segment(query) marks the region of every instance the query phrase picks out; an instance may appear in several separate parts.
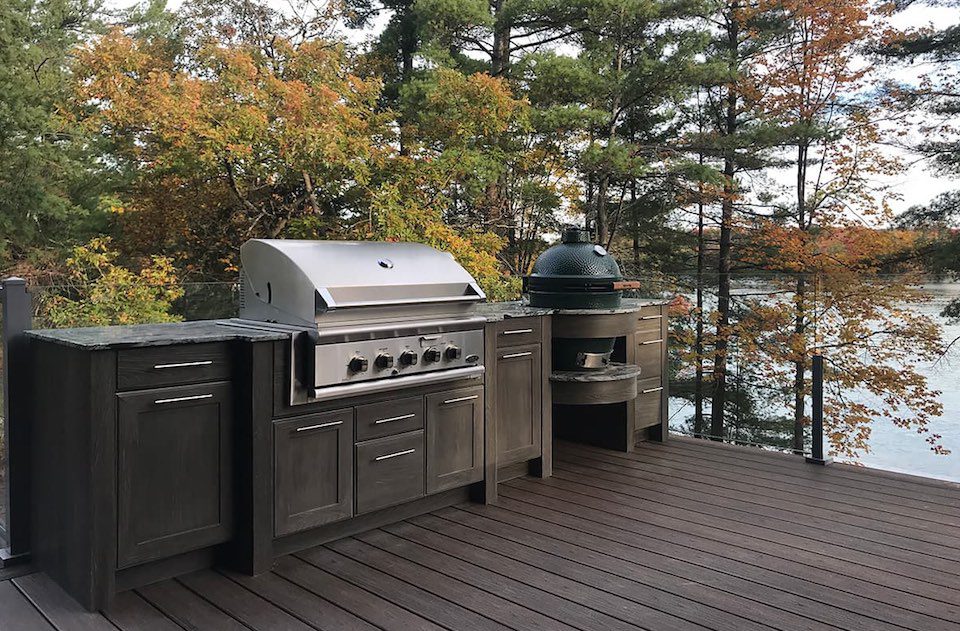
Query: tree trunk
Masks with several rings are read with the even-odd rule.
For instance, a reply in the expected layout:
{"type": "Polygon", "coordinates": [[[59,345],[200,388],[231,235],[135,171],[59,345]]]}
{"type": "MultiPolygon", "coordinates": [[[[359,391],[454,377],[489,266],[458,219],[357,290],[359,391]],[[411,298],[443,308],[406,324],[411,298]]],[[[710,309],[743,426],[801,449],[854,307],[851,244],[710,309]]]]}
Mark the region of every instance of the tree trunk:
{"type": "MultiPolygon", "coordinates": [[[[697,238],[696,270],[696,327],[695,350],[695,377],[694,400],[695,409],[694,420],[694,435],[700,438],[704,430],[703,403],[703,380],[704,374],[703,351],[704,322],[703,303],[704,241],[704,216],[703,187],[702,182],[699,187],[697,238]]],[[[700,154],[700,164],[704,163],[704,156],[700,154]]]]}
{"type": "MultiPolygon", "coordinates": [[[[794,362],[794,415],[793,448],[795,453],[802,454],[804,445],[805,392],[806,350],[805,338],[806,332],[806,279],[802,272],[797,278],[795,286],[795,311],[794,334],[801,343],[799,355],[794,362]]],[[[802,142],[798,145],[797,160],[797,220],[800,231],[805,233],[808,228],[807,221],[805,189],[808,149],[807,143],[802,142]]]]}
{"type": "MultiPolygon", "coordinates": [[[[409,6],[404,9],[404,14],[401,19],[400,49],[401,63],[401,83],[406,86],[412,78],[414,69],[413,64],[418,42],[416,19],[410,6],[409,6]]],[[[410,150],[410,142],[409,133],[406,129],[405,117],[401,108],[398,115],[400,127],[399,140],[400,155],[408,155],[410,150]]]]}
{"type": "MultiPolygon", "coordinates": [[[[736,167],[735,150],[726,148],[724,158],[724,194],[721,206],[721,220],[718,256],[718,318],[713,363],[713,391],[711,403],[711,436],[718,441],[723,435],[726,394],[727,353],[729,342],[730,308],[730,280],[732,227],[733,223],[736,167]]],[[[738,97],[736,84],[732,81],[727,88],[727,99],[722,136],[729,137],[735,135],[737,130],[738,97]]],[[[739,31],[737,18],[731,14],[727,24],[727,43],[731,75],[735,76],[738,70],[739,31]]]]}
{"type": "Polygon", "coordinates": [[[500,18],[506,0],[496,0],[491,3],[492,16],[494,24],[494,37],[491,58],[491,75],[500,76],[506,74],[510,65],[511,37],[511,27],[508,21],[500,18]]]}

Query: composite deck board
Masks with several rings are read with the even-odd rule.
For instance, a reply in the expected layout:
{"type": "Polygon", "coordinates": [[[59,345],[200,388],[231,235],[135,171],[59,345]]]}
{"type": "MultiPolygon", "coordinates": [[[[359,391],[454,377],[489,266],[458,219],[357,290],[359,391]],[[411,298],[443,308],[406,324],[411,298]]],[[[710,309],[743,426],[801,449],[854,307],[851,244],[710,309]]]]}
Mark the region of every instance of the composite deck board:
{"type": "Polygon", "coordinates": [[[841,527],[847,530],[851,535],[929,554],[934,551],[955,561],[960,561],[960,528],[888,513],[881,513],[847,505],[829,500],[812,500],[808,498],[792,498],[782,493],[773,495],[746,480],[721,484],[641,470],[599,460],[571,455],[559,465],[563,469],[603,480],[654,490],[669,486],[672,495],[687,498],[708,498],[715,503],[796,523],[821,523],[835,532],[841,527]],[[748,500],[743,499],[745,492],[750,494],[748,500]]]}
{"type": "MultiPolygon", "coordinates": [[[[824,476],[838,482],[865,484],[878,490],[900,490],[918,494],[922,496],[936,496],[953,506],[960,506],[960,483],[945,481],[841,463],[833,463],[828,470],[822,472],[824,476]]],[[[714,456],[721,454],[728,458],[765,465],[790,471],[801,472],[807,463],[797,457],[792,457],[782,453],[747,447],[723,444],[689,438],[675,438],[673,446],[651,445],[648,449],[688,449],[693,453],[707,454],[714,456]]]]}
{"type": "Polygon", "coordinates": [[[278,560],[274,567],[274,573],[299,586],[351,612],[360,618],[380,628],[390,631],[442,631],[443,627],[357,586],[335,575],[322,570],[293,556],[287,556],[278,560]]]}
{"type": "MultiPolygon", "coordinates": [[[[764,485],[756,490],[764,494],[791,498],[798,502],[811,501],[829,501],[831,509],[846,513],[849,506],[867,509],[871,518],[884,519],[886,512],[899,515],[921,523],[928,521],[957,529],[960,522],[960,508],[945,506],[938,502],[918,500],[908,497],[888,495],[880,496],[860,489],[856,491],[843,487],[826,488],[818,484],[811,478],[800,478],[779,475],[772,472],[764,472],[764,485]]],[[[647,448],[631,454],[614,454],[597,449],[581,449],[574,452],[581,457],[608,463],[618,464],[627,468],[663,474],[686,479],[694,479],[705,484],[718,485],[756,480],[756,472],[737,465],[713,462],[709,462],[710,479],[700,478],[707,462],[689,457],[683,459],[684,452],[672,453],[664,450],[652,455],[647,448]]]]}
{"type": "MultiPolygon", "coordinates": [[[[778,610],[757,600],[752,600],[733,593],[725,593],[711,585],[707,576],[704,582],[687,580],[659,570],[650,565],[643,566],[627,564],[585,548],[562,542],[552,546],[544,544],[551,540],[551,525],[545,524],[540,533],[494,528],[494,532],[475,530],[434,517],[412,522],[434,530],[435,537],[423,536],[425,542],[436,541],[440,535],[460,541],[453,548],[472,544],[489,549],[505,549],[505,553],[512,558],[540,558],[544,568],[570,572],[570,563],[578,565],[578,572],[572,576],[582,576],[594,585],[624,579],[631,582],[641,582],[648,586],[656,586],[661,590],[707,607],[730,609],[736,611],[744,607],[751,608],[754,620],[773,628],[798,630],[818,628],[815,624],[786,610],[778,610]]],[[[740,617],[729,620],[737,628],[750,628],[751,624],[740,617]]],[[[630,597],[637,602],[647,602],[647,597],[630,597]]],[[[724,615],[717,624],[724,624],[724,615]]]]}
{"type": "Polygon", "coordinates": [[[544,484],[612,501],[618,505],[646,508],[656,505],[655,510],[679,510],[689,519],[703,519],[724,521],[730,528],[748,529],[767,539],[783,542],[791,547],[806,548],[825,547],[847,558],[864,558],[867,565],[879,565],[882,570],[895,561],[898,573],[952,587],[960,577],[957,573],[960,565],[945,555],[941,557],[883,542],[882,532],[870,539],[842,524],[823,524],[817,520],[805,519],[800,515],[791,518],[762,507],[749,508],[730,500],[697,494],[668,493],[624,482],[614,482],[598,474],[584,475],[582,471],[570,471],[564,462],[554,469],[554,476],[544,484]]]}
{"type": "Polygon", "coordinates": [[[960,485],[846,465],[810,466],[797,456],[681,438],[623,453],[559,442],[552,479],[519,478],[500,485],[498,505],[465,504],[442,509],[278,559],[271,571],[253,578],[224,570],[203,571],[120,594],[107,612],[87,614],[44,574],[32,573],[8,580],[0,573],[0,630],[241,631],[476,631],[633,631],[960,631],[960,485]]]}
{"type": "Polygon", "coordinates": [[[62,631],[116,631],[116,627],[102,615],[85,611],[75,600],[70,597],[51,579],[42,573],[36,573],[12,579],[14,584],[54,627],[62,631]]]}
{"type": "MultiPolygon", "coordinates": [[[[583,514],[592,510],[622,517],[626,523],[661,518],[659,521],[678,531],[707,536],[720,541],[751,547],[750,542],[762,545],[784,558],[803,559],[812,565],[827,565],[847,575],[868,578],[923,597],[956,604],[956,577],[935,571],[891,561],[887,558],[801,537],[769,530],[760,525],[731,522],[692,510],[684,510],[659,506],[653,503],[641,504],[639,508],[634,503],[622,504],[602,496],[600,490],[594,487],[578,486],[553,479],[535,482],[536,495],[547,495],[567,510],[583,514]]],[[[509,486],[522,488],[525,481],[509,482],[509,486]]],[[[533,504],[542,503],[537,499],[530,499],[533,504]]]]}
{"type": "MultiPolygon", "coordinates": [[[[654,524],[628,520],[616,516],[589,512],[586,517],[549,508],[551,497],[538,504],[532,501],[540,498],[512,488],[501,490],[501,499],[497,507],[463,506],[462,511],[496,519],[500,508],[515,513],[510,522],[523,523],[521,516],[551,523],[592,534],[599,539],[597,546],[603,550],[612,550],[607,541],[671,555],[807,597],[816,602],[826,602],[868,615],[879,615],[894,622],[904,614],[908,619],[915,613],[951,621],[960,619],[960,606],[934,601],[892,588],[828,570],[820,565],[806,565],[798,561],[777,556],[778,548],[763,552],[742,547],[734,542],[693,535],[654,524]]],[[[442,513],[442,518],[464,523],[459,512],[442,513]]],[[[567,504],[557,502],[556,507],[570,509],[567,504]]],[[[470,522],[473,526],[482,528],[484,522],[470,522]]]]}
{"type": "Polygon", "coordinates": [[[151,604],[185,629],[194,630],[216,629],[220,631],[249,631],[249,628],[219,609],[209,602],[174,580],[167,580],[140,589],[136,592],[151,604]]]}
{"type": "Polygon", "coordinates": [[[323,598],[291,582],[272,572],[253,577],[230,572],[223,572],[225,576],[266,600],[281,608],[288,613],[317,629],[328,631],[339,629],[350,629],[358,631],[376,631],[377,627],[323,598]]]}
{"type": "Polygon", "coordinates": [[[648,571],[652,564],[693,584],[705,582],[709,589],[722,590],[732,595],[730,606],[739,604],[751,609],[769,609],[776,622],[769,626],[781,627],[782,610],[787,612],[786,619],[799,615],[841,629],[883,629],[914,628],[919,620],[923,628],[936,629],[946,624],[954,631],[960,631],[960,625],[951,621],[924,615],[890,606],[878,601],[854,601],[851,608],[850,594],[833,594],[816,585],[811,585],[771,571],[763,573],[745,571],[718,558],[702,554],[698,556],[677,546],[650,546],[651,550],[568,528],[494,507],[483,507],[478,511],[447,511],[440,516],[467,527],[453,530],[466,541],[475,537],[474,528],[490,534],[522,543],[543,551],[574,559],[578,548],[590,550],[592,555],[582,558],[592,566],[628,578],[648,571]]]}
{"type": "Polygon", "coordinates": [[[127,591],[118,595],[108,611],[103,612],[106,618],[122,631],[181,631],[183,628],[150,604],[134,591],[127,591]]]}
{"type": "Polygon", "coordinates": [[[55,629],[35,607],[16,587],[10,580],[0,582],[0,627],[5,631],[49,631],[55,629]]]}
{"type": "MultiPolygon", "coordinates": [[[[539,572],[535,568],[527,567],[521,572],[507,576],[487,569],[490,565],[502,571],[504,570],[495,557],[484,558],[483,554],[468,554],[477,564],[465,562],[458,557],[449,557],[456,565],[445,564],[449,571],[463,575],[465,570],[472,571],[469,582],[489,591],[493,591],[516,602],[532,608],[537,608],[547,614],[563,621],[568,625],[584,631],[608,631],[636,629],[634,625],[613,617],[605,613],[566,599],[528,584],[525,580],[532,572],[539,572]]],[[[442,541],[432,535],[425,540],[419,535],[423,530],[408,522],[385,527],[386,531],[414,542],[428,544],[419,546],[424,550],[434,545],[434,551],[424,557],[435,559],[445,554],[442,541]]]]}

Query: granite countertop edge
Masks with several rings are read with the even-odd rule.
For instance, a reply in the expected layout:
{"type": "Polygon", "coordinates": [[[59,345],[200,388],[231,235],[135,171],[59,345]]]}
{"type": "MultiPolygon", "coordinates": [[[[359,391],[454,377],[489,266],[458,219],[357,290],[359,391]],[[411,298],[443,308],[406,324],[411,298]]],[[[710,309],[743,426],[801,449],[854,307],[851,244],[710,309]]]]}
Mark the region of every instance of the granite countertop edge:
{"type": "Polygon", "coordinates": [[[624,299],[622,306],[611,309],[562,309],[533,307],[520,301],[480,303],[477,308],[478,314],[485,318],[487,322],[494,322],[512,318],[533,317],[551,315],[588,315],[629,313],[638,311],[644,307],[665,305],[669,301],[662,299],[624,299]]]}
{"type": "Polygon", "coordinates": [[[261,329],[229,319],[184,322],[75,328],[29,330],[24,333],[30,338],[86,350],[103,350],[165,346],[181,344],[236,341],[272,341],[289,339],[290,331],[261,329]]]}

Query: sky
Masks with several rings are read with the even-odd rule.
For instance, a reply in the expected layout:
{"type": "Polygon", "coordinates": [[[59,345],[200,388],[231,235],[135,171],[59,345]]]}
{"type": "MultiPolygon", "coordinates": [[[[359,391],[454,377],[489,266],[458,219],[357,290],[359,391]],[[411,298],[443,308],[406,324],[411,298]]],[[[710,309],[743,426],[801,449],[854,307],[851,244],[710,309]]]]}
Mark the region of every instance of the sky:
{"type": "MultiPolygon", "coordinates": [[[[890,202],[894,212],[898,213],[914,205],[925,204],[941,193],[960,188],[960,178],[951,179],[931,171],[924,162],[907,152],[889,149],[911,166],[898,176],[881,179],[877,184],[889,186],[890,192],[901,197],[890,202]]],[[[931,7],[914,5],[893,17],[892,22],[896,28],[916,28],[931,25],[939,29],[954,24],[960,24],[960,11],[955,7],[931,7]]],[[[922,64],[889,71],[882,79],[894,78],[909,83],[925,70],[922,64]]],[[[105,6],[109,9],[119,10],[138,4],[137,0],[105,0],[105,6]]],[[[769,173],[773,181],[789,186],[792,178],[791,173],[769,173]]],[[[370,33],[353,31],[345,33],[349,39],[358,43],[369,37],[370,33]]],[[[183,4],[185,0],[167,0],[168,8],[175,9],[183,4]]],[[[286,0],[270,0],[271,4],[282,10],[288,5],[286,0]]]]}

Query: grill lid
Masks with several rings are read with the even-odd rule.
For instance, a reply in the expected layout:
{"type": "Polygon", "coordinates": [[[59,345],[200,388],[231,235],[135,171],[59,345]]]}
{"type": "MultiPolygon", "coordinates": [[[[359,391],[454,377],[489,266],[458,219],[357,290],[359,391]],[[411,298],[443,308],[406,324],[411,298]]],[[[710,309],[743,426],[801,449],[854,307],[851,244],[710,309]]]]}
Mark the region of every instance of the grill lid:
{"type": "Polygon", "coordinates": [[[240,249],[244,280],[242,284],[241,317],[295,324],[314,324],[317,316],[328,311],[356,310],[399,305],[464,304],[483,300],[485,295],[471,275],[449,254],[422,244],[410,243],[255,239],[246,242],[240,249]]]}
{"type": "Polygon", "coordinates": [[[568,227],[563,230],[560,244],[555,245],[543,252],[535,262],[532,273],[524,279],[525,288],[528,292],[531,306],[568,309],[614,308],[620,306],[622,291],[625,287],[619,266],[614,258],[602,246],[592,244],[589,231],[574,227],[568,227]]]}

